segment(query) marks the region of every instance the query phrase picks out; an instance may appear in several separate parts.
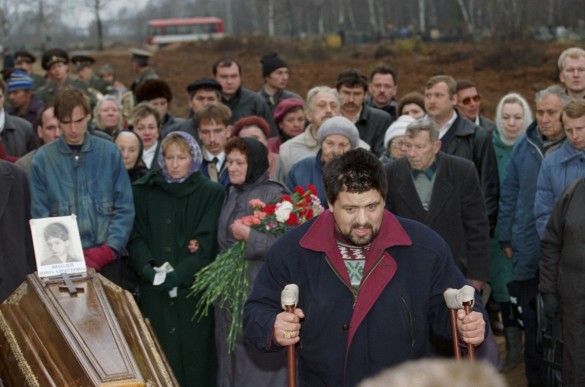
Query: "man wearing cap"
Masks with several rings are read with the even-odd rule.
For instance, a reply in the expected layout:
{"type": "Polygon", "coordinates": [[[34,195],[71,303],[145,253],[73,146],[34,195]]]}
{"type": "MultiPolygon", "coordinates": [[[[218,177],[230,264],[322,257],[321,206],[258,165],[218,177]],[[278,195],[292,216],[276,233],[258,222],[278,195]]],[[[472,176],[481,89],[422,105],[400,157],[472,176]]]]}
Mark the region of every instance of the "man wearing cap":
{"type": "Polygon", "coordinates": [[[175,124],[183,121],[183,119],[173,117],[169,112],[169,105],[173,98],[171,89],[167,82],[160,79],[148,79],[139,85],[135,91],[136,104],[143,102],[150,102],[160,114],[162,124],[160,128],[161,132],[169,128],[175,124]]]}
{"type": "Polygon", "coordinates": [[[372,151],[379,157],[384,152],[383,141],[385,132],[392,122],[392,118],[389,114],[382,110],[373,108],[364,103],[365,98],[368,90],[368,81],[366,76],[358,70],[354,69],[350,69],[340,73],[337,78],[336,87],[342,101],[340,112],[342,116],[354,122],[360,134],[360,138],[370,145],[372,151]]]}
{"type": "Polygon", "coordinates": [[[208,104],[222,101],[221,100],[221,86],[215,79],[207,78],[201,78],[196,80],[187,86],[187,90],[189,98],[188,104],[190,108],[189,114],[189,118],[181,122],[176,123],[161,133],[163,138],[169,133],[173,131],[183,131],[198,139],[195,115],[197,110],[208,104]]]}
{"type": "MultiPolygon", "coordinates": [[[[215,62],[212,68],[212,72],[216,80],[222,87],[222,102],[232,110],[231,125],[241,118],[253,115],[260,116],[270,123],[272,122],[272,117],[269,108],[260,95],[248,89],[241,86],[241,66],[235,59],[227,57],[219,60],[215,62]]],[[[276,135],[276,132],[271,134],[276,135]]]]}
{"type": "MultiPolygon", "coordinates": [[[[260,61],[262,65],[262,74],[264,81],[264,86],[259,92],[260,95],[266,103],[269,108],[271,116],[273,115],[276,107],[281,100],[292,98],[303,99],[299,95],[293,92],[286,90],[289,76],[289,69],[287,64],[283,59],[279,57],[277,53],[272,52],[262,56],[260,61]]],[[[276,125],[272,125],[272,136],[276,135],[277,128],[276,125]]]]}
{"type": "Polygon", "coordinates": [[[38,89],[46,83],[46,79],[42,76],[33,72],[33,65],[36,61],[36,57],[31,53],[23,50],[15,52],[15,69],[21,69],[27,72],[32,79],[34,83],[34,89],[38,89]]]}
{"type": "Polygon", "coordinates": [[[34,86],[33,81],[24,70],[14,70],[8,81],[6,89],[10,103],[10,107],[6,109],[8,114],[22,118],[30,122],[33,128],[37,128],[40,118],[40,114],[44,107],[44,103],[40,97],[33,92],[34,86]]]}
{"type": "Polygon", "coordinates": [[[327,120],[321,127],[317,134],[317,138],[320,148],[316,156],[311,156],[295,163],[292,167],[287,177],[286,183],[292,193],[296,186],[306,187],[310,184],[314,185],[321,202],[324,206],[327,202],[323,180],[323,166],[334,158],[352,149],[357,149],[359,145],[359,133],[354,123],[341,116],[337,116],[327,120]]]}
{"type": "Polygon", "coordinates": [[[130,89],[134,94],[137,88],[145,81],[151,79],[158,79],[159,77],[155,70],[149,65],[149,60],[153,55],[153,53],[147,50],[136,48],[132,48],[129,50],[132,55],[132,67],[133,71],[137,74],[137,78],[132,82],[130,89]]]}
{"type": "Polygon", "coordinates": [[[90,99],[91,106],[95,106],[97,100],[95,96],[88,92],[88,86],[82,81],[71,78],[68,74],[69,55],[64,50],[57,48],[46,50],[42,57],[42,67],[47,73],[47,83],[42,87],[38,89],[37,94],[43,99],[44,103],[48,105],[52,104],[58,89],[67,86],[71,86],[82,90],[90,99]]]}
{"type": "Polygon", "coordinates": [[[7,113],[4,108],[4,90],[6,89],[6,85],[2,79],[0,79],[0,141],[2,144],[7,155],[17,157],[23,156],[30,151],[37,148],[37,140],[31,125],[31,123],[19,117],[14,116],[7,113]]]}
{"type": "Polygon", "coordinates": [[[110,64],[102,64],[98,69],[98,76],[105,82],[109,84],[112,88],[112,92],[120,101],[122,96],[122,95],[128,91],[127,87],[115,78],[114,69],[110,64]]]}
{"type": "Polygon", "coordinates": [[[95,94],[95,90],[102,95],[114,93],[113,86],[100,78],[94,74],[93,67],[95,60],[93,57],[86,55],[76,55],[71,58],[72,63],[76,66],[75,69],[79,79],[83,81],[87,84],[90,91],[95,94]]]}

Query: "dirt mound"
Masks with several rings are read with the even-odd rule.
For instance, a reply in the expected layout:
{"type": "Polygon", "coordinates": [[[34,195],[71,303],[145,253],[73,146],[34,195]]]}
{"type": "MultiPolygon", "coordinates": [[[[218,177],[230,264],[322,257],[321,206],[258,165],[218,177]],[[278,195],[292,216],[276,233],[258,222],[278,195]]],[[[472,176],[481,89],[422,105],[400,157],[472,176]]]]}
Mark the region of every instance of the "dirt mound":
{"type": "MultiPolygon", "coordinates": [[[[260,56],[274,50],[289,63],[291,74],[288,88],[304,96],[311,87],[318,85],[334,85],[338,73],[353,66],[367,73],[374,67],[381,64],[389,64],[398,71],[398,97],[412,91],[423,91],[426,80],[431,76],[439,74],[449,74],[458,79],[469,79],[475,82],[482,97],[483,115],[494,117],[496,104],[502,96],[511,91],[519,92],[532,103],[535,92],[555,82],[558,78],[556,63],[559,54],[566,46],[530,42],[506,43],[426,44],[420,41],[408,40],[372,45],[346,46],[338,48],[327,47],[323,40],[313,39],[298,40],[285,38],[271,39],[260,37],[229,38],[221,40],[174,45],[160,49],[156,52],[152,62],[160,76],[171,85],[175,98],[171,105],[171,111],[178,116],[186,116],[188,111],[186,93],[186,85],[198,78],[211,75],[212,64],[221,57],[232,56],[241,63],[243,72],[243,86],[258,91],[262,85],[260,56]]],[[[129,85],[134,77],[130,67],[130,55],[124,47],[119,45],[113,50],[94,54],[99,64],[109,63],[114,66],[119,80],[129,85]]]]}

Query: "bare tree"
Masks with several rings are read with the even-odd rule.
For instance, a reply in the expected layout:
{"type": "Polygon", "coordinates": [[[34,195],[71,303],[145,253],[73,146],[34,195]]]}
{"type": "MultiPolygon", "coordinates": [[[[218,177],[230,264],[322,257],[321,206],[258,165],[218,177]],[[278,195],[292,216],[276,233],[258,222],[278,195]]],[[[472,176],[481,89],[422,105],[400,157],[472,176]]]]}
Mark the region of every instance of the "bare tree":
{"type": "Polygon", "coordinates": [[[467,27],[469,33],[472,34],[474,33],[474,26],[469,13],[463,1],[464,0],[458,0],[458,3],[461,10],[462,15],[467,27]]]}
{"type": "Polygon", "coordinates": [[[268,35],[270,36],[274,36],[275,34],[275,22],[274,17],[275,19],[274,8],[274,0],[268,0],[268,18],[267,16],[268,22],[268,35]]]}
{"type": "Polygon", "coordinates": [[[102,9],[106,6],[109,0],[86,0],[86,4],[93,10],[95,17],[96,28],[97,38],[97,46],[99,51],[103,51],[104,48],[103,25],[100,13],[102,9]]]}
{"type": "Polygon", "coordinates": [[[419,30],[422,35],[426,35],[426,17],[425,4],[425,0],[420,0],[418,1],[419,7],[418,14],[419,26],[419,30]]]}

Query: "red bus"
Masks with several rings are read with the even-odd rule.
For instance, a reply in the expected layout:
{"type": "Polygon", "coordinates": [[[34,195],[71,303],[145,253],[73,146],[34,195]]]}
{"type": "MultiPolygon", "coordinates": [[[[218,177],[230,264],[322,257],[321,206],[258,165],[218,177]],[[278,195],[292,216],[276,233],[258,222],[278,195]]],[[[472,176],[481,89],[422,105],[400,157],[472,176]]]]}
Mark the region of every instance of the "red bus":
{"type": "Polygon", "coordinates": [[[215,17],[196,17],[192,18],[180,18],[158,19],[148,21],[149,29],[148,36],[146,42],[152,45],[158,45],[179,42],[184,42],[200,40],[217,39],[224,37],[223,21],[219,18],[215,17]]]}

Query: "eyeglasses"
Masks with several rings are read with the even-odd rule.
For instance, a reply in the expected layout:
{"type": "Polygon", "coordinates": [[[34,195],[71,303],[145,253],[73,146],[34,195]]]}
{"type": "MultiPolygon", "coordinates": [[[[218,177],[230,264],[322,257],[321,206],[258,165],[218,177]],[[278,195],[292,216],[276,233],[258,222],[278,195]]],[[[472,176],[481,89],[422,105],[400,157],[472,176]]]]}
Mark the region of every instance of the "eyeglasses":
{"type": "Polygon", "coordinates": [[[480,95],[475,95],[475,96],[463,98],[462,101],[461,101],[463,105],[469,105],[473,99],[473,102],[477,103],[480,102],[481,98],[480,95]]]}
{"type": "Polygon", "coordinates": [[[399,141],[391,141],[390,146],[393,148],[401,148],[403,144],[404,146],[406,143],[402,141],[397,140],[399,141]]]}

